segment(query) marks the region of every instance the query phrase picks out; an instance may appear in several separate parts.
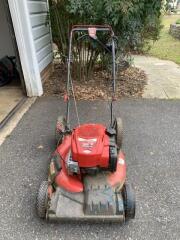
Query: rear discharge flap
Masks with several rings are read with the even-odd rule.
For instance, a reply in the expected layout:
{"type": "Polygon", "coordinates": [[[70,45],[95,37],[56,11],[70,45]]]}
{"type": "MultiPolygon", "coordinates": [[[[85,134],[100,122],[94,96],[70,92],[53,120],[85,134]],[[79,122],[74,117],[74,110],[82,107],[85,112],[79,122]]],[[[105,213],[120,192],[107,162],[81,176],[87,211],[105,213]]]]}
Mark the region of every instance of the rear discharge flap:
{"type": "Polygon", "coordinates": [[[107,183],[107,178],[106,173],[101,173],[94,176],[85,176],[83,180],[84,184],[84,191],[79,193],[73,193],[66,191],[59,187],[57,187],[56,192],[53,193],[48,210],[47,211],[46,216],[48,220],[56,221],[57,220],[61,220],[63,221],[68,220],[76,221],[74,220],[85,221],[107,221],[124,222],[125,218],[124,213],[124,205],[122,196],[121,192],[117,191],[107,183]]]}

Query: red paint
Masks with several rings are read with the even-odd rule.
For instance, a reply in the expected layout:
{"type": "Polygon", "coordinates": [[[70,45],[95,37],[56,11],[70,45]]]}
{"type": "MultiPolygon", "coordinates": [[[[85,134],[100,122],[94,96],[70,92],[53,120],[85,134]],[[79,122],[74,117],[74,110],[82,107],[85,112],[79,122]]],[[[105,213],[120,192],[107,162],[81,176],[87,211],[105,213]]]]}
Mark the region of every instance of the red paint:
{"type": "Polygon", "coordinates": [[[117,164],[117,168],[115,172],[114,173],[110,173],[107,180],[110,185],[114,187],[117,185],[121,184],[119,183],[124,183],[126,178],[126,168],[125,157],[123,153],[121,152],[120,151],[118,158],[117,164]]]}
{"type": "Polygon", "coordinates": [[[56,177],[55,181],[57,185],[68,191],[73,192],[82,192],[83,190],[83,185],[80,179],[81,179],[81,176],[69,176],[67,172],[66,165],[67,158],[71,147],[71,135],[67,135],[64,139],[61,145],[57,148],[57,152],[60,154],[61,158],[60,157],[61,161],[62,168],[61,170],[56,177]]]}
{"type": "Polygon", "coordinates": [[[65,93],[64,98],[64,102],[67,102],[69,99],[68,95],[66,94],[68,93],[65,93]]]}
{"type": "Polygon", "coordinates": [[[62,169],[56,178],[55,182],[56,182],[57,185],[70,192],[74,192],[75,193],[79,192],[83,192],[83,185],[81,181],[78,176],[69,176],[66,171],[63,170],[65,169],[62,169]]]}
{"type": "Polygon", "coordinates": [[[71,135],[67,135],[64,139],[62,143],[62,144],[59,145],[57,149],[57,151],[60,155],[62,160],[63,159],[64,159],[68,153],[70,149],[71,145],[71,135]]]}
{"type": "Polygon", "coordinates": [[[106,129],[104,125],[98,124],[85,124],[78,127],[76,128],[72,134],[72,154],[73,160],[77,161],[79,165],[79,167],[96,167],[98,166],[102,168],[107,168],[109,165],[109,138],[105,133],[106,129]]]}
{"type": "MultiPolygon", "coordinates": [[[[83,192],[83,184],[81,172],[79,175],[68,175],[66,164],[70,150],[72,151],[73,160],[77,160],[80,167],[93,167],[97,166],[105,168],[109,166],[109,138],[105,132],[106,128],[100,124],[85,124],[79,127],[78,127],[73,131],[72,135],[66,135],[61,145],[59,145],[55,153],[60,155],[60,159],[62,168],[60,172],[57,175],[55,179],[55,183],[60,187],[70,192],[74,192],[75,193],[79,192],[83,192]],[[96,140],[91,141],[95,138],[96,140]]],[[[124,154],[120,151],[118,158],[117,164],[117,168],[116,172],[107,174],[107,180],[110,185],[114,187],[124,182],[126,178],[126,166],[124,154]]]]}

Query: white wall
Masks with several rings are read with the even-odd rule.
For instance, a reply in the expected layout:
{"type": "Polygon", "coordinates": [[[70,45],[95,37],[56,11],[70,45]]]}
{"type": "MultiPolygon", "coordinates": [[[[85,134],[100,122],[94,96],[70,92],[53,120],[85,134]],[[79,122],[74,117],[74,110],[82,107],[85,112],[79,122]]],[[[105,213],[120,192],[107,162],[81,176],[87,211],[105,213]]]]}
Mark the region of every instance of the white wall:
{"type": "Polygon", "coordinates": [[[13,47],[13,44],[11,40],[10,29],[9,31],[8,22],[6,16],[6,11],[5,13],[4,5],[2,0],[0,0],[0,58],[1,58],[6,55],[10,56],[14,56],[15,55],[13,47]]]}
{"type": "Polygon", "coordinates": [[[32,29],[33,39],[35,46],[35,47],[40,73],[50,62],[51,64],[53,56],[52,51],[52,45],[50,27],[48,23],[47,22],[48,2],[47,1],[49,0],[27,0],[28,7],[30,18],[31,25],[32,29]]]}
{"type": "Polygon", "coordinates": [[[18,48],[21,62],[24,79],[28,96],[41,96],[43,93],[41,74],[40,74],[53,59],[52,48],[51,33],[50,26],[46,25],[48,5],[48,0],[8,0],[11,15],[16,38],[18,48]]]}

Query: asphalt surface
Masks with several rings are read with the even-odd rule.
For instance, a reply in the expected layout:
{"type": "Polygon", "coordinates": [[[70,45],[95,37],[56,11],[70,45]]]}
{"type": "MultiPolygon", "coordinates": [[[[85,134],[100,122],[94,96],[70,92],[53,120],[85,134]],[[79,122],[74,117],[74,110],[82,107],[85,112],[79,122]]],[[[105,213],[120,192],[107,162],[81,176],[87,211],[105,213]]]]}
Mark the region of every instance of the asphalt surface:
{"type": "MultiPolygon", "coordinates": [[[[42,180],[46,179],[48,162],[49,157],[54,148],[54,129],[56,116],[64,111],[63,104],[59,99],[51,97],[46,97],[38,100],[25,115],[16,128],[0,148],[0,239],[6,240],[19,240],[23,239],[30,240],[40,239],[44,240],[71,239],[93,239],[146,240],[179,240],[180,238],[180,101],[146,100],[124,100],[116,103],[116,115],[123,117],[125,132],[123,148],[126,154],[126,158],[128,166],[128,180],[133,183],[136,192],[137,204],[137,212],[136,219],[129,222],[123,225],[114,224],[76,223],[51,224],[39,219],[36,215],[35,206],[36,194],[39,185],[42,180]]],[[[102,101],[96,102],[80,102],[78,105],[81,113],[79,118],[85,121],[102,121],[108,123],[109,118],[108,109],[108,105],[102,101]]]]}

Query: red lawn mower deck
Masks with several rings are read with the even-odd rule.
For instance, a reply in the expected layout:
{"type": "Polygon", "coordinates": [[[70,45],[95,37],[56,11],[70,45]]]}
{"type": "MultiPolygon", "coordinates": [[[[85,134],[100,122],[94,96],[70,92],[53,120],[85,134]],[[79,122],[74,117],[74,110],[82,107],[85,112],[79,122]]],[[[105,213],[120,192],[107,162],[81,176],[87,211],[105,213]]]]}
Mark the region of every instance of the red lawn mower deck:
{"type": "MultiPolygon", "coordinates": [[[[51,220],[59,220],[63,221],[67,220],[108,221],[124,222],[124,221],[135,217],[135,199],[133,190],[130,185],[126,183],[126,166],[124,154],[121,149],[122,143],[122,122],[120,118],[113,119],[112,109],[113,99],[111,103],[111,123],[109,127],[99,124],[90,123],[86,124],[79,124],[79,126],[71,130],[69,126],[69,85],[67,84],[67,110],[66,117],[60,116],[57,121],[56,128],[56,137],[57,147],[51,158],[49,169],[48,181],[44,181],[40,186],[37,198],[37,210],[39,217],[51,220]]],[[[96,31],[107,31],[111,32],[113,64],[113,89],[115,89],[115,53],[114,34],[110,26],[74,26],[71,30],[68,68],[68,83],[71,82],[70,70],[72,45],[71,42],[73,33],[77,31],[88,31],[87,35],[95,41],[95,37],[96,31]]]]}

